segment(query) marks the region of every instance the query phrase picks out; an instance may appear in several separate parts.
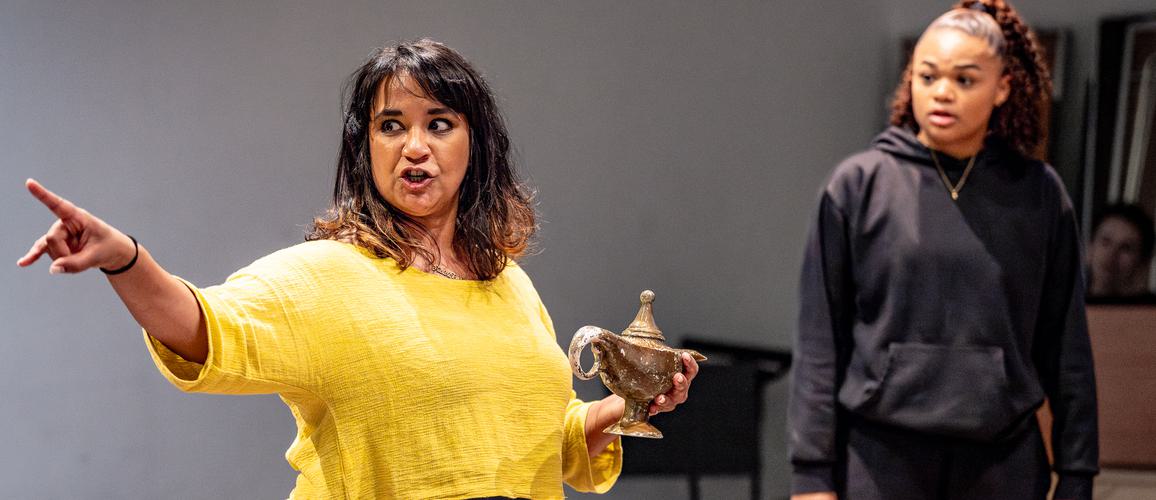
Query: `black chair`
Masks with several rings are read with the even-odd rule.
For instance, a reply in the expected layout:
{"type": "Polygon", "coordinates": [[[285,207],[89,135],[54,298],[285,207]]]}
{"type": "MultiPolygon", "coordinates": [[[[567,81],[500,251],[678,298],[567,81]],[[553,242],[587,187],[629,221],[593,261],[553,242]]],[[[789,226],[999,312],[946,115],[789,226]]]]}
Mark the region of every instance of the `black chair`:
{"type": "Polygon", "coordinates": [[[691,500],[701,499],[699,479],[707,475],[745,475],[749,477],[752,500],[760,499],[761,480],[760,437],[763,390],[766,384],[785,376],[791,364],[790,351],[761,349],[697,339],[684,339],[682,347],[697,350],[708,357],[694,381],[690,399],[674,412],[655,416],[650,420],[664,433],[664,438],[657,440],[633,438],[627,443],[628,455],[623,465],[623,475],[686,475],[689,481],[691,500]]]}

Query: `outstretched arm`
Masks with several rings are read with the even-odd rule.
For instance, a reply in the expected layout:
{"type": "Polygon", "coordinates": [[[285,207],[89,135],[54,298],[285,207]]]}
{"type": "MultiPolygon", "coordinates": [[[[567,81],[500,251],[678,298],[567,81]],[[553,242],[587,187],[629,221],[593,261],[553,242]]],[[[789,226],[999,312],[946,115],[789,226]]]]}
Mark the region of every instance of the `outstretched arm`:
{"type": "Polygon", "coordinates": [[[113,270],[123,268],[136,257],[136,262],[126,272],[106,276],[109,282],[138,323],[167,347],[187,360],[201,363],[205,360],[208,348],[207,331],[198,303],[190,290],[180,281],[168,273],[155,261],[144,247],[137,245],[125,234],[65,199],[48,190],[30,178],[25,184],[31,194],[46,206],[58,219],[16,264],[22,267],[30,266],[46,253],[51,258],[50,273],[77,273],[95,267],[113,270]]]}

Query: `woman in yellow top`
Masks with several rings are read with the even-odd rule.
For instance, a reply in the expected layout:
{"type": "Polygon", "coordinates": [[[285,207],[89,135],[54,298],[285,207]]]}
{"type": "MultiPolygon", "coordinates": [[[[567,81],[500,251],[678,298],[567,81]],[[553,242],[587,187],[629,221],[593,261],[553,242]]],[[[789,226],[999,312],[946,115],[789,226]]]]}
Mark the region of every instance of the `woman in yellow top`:
{"type": "MultiPolygon", "coordinates": [[[[574,398],[567,359],[556,343],[552,323],[528,277],[515,262],[537,227],[529,196],[514,175],[505,127],[487,84],[465,59],[444,45],[426,40],[380,49],[351,76],[333,205],[326,215],[315,219],[308,241],[263,257],[216,286],[201,289],[166,272],[137,241],[29,179],[27,189],[60,218],[17,264],[27,266],[48,253],[51,273],[74,273],[98,266],[145,332],[145,341],[160,371],[181,390],[233,394],[278,393],[293,413],[299,431],[285,457],[299,473],[291,498],[561,498],[563,481],[580,491],[606,492],[620,475],[622,455],[620,439],[601,431],[621,416],[625,405],[616,395],[588,404],[574,398]]],[[[650,412],[669,411],[684,400],[698,366],[687,356],[685,374],[676,374],[672,391],[657,398],[650,412]]]]}

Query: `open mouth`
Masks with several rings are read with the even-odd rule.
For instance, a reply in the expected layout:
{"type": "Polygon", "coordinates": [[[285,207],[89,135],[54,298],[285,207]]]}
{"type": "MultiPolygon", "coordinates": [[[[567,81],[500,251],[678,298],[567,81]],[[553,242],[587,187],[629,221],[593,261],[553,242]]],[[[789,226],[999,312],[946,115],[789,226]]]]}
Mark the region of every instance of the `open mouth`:
{"type": "Polygon", "coordinates": [[[433,178],[429,173],[421,169],[414,168],[410,168],[403,171],[401,178],[411,184],[421,184],[433,178]]]}
{"type": "Polygon", "coordinates": [[[957,121],[957,117],[953,114],[946,111],[938,110],[930,113],[929,117],[929,121],[936,126],[949,126],[957,121]]]}

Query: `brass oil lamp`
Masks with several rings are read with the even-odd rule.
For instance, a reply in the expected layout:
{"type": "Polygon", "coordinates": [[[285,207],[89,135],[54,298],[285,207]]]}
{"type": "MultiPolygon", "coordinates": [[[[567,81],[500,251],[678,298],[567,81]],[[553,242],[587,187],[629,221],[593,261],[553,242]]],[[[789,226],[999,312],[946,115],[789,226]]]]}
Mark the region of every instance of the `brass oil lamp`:
{"type": "Polygon", "coordinates": [[[635,319],[620,335],[596,326],[584,326],[577,331],[572,340],[568,352],[572,370],[579,379],[588,380],[599,374],[605,386],[625,400],[626,406],[622,418],[602,432],[619,435],[662,439],[662,433],[648,422],[650,402],[656,397],[669,391],[673,386],[673,376],[684,370],[680,353],[687,352],[698,362],[706,361],[706,357],[693,350],[671,348],[665,344],[665,339],[653,319],[652,305],[655,294],[647,289],[640,295],[641,305],[635,319]],[[595,362],[588,371],[582,370],[580,357],[587,344],[591,344],[595,362]]]}

